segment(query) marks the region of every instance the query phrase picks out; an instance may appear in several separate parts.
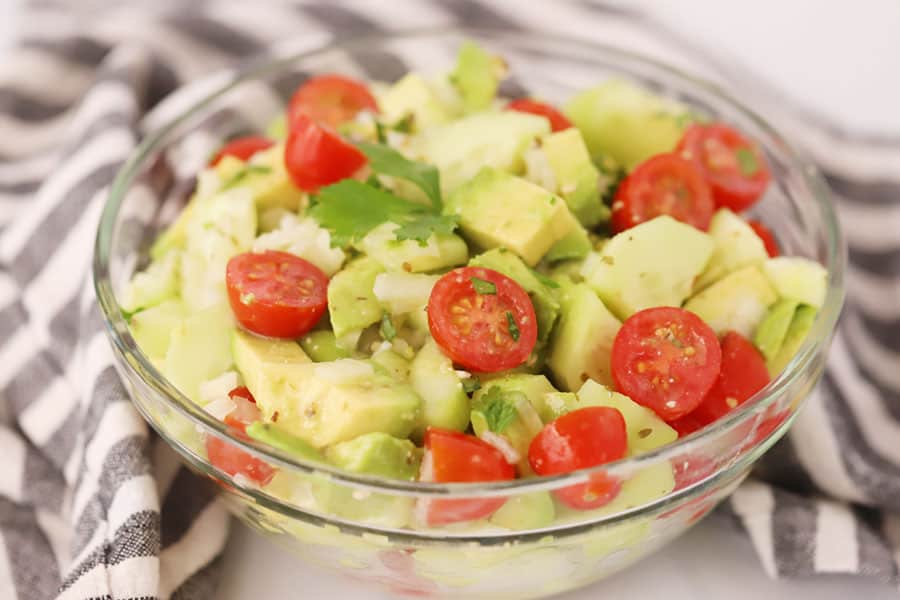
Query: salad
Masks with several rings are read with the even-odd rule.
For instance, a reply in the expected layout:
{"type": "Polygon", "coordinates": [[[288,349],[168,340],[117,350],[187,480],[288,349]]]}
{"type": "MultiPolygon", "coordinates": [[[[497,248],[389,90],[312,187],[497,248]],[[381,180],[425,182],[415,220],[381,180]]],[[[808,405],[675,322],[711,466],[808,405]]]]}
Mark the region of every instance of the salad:
{"type": "MultiPolygon", "coordinates": [[[[119,301],[137,345],[176,387],[242,437],[355,473],[426,482],[488,482],[547,476],[593,467],[653,450],[708,426],[752,397],[787,365],[806,336],[825,297],[827,272],[806,258],[781,256],[778,241],[766,225],[743,216],[765,193],[772,175],[759,145],[726,123],[714,122],[622,80],[609,80],[573,96],[560,108],[532,98],[504,99],[497,94],[507,69],[501,58],[472,43],[465,43],[451,71],[432,78],[412,72],[392,84],[359,81],[335,74],[313,76],[302,83],[267,133],[228,140],[197,175],[196,189],[182,212],[152,245],[149,264],[122,289],[119,301]]],[[[568,513],[624,506],[646,491],[601,473],[586,482],[509,501],[503,498],[374,501],[351,509],[347,494],[318,494],[318,509],[348,517],[364,516],[395,527],[440,527],[484,523],[507,529],[539,528],[568,513]]],[[[282,495],[293,493],[286,473],[211,435],[202,442],[210,463],[239,481],[282,495]]],[[[653,474],[655,498],[686,482],[669,466],[653,474]]],[[[767,436],[787,415],[772,413],[756,433],[767,436]]]]}

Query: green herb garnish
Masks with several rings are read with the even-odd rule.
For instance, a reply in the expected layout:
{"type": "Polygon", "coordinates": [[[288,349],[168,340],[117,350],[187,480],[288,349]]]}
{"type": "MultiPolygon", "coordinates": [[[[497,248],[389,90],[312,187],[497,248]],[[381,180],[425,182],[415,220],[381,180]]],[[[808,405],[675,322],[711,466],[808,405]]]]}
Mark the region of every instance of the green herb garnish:
{"type": "Polygon", "coordinates": [[[550,278],[545,275],[534,269],[530,269],[530,270],[537,280],[543,285],[547,287],[552,289],[556,289],[560,287],[559,283],[550,278]]]}
{"type": "Polygon", "coordinates": [[[380,331],[381,337],[385,340],[389,342],[394,340],[396,336],[396,329],[388,313],[384,313],[381,320],[380,331]]]}
{"type": "Polygon", "coordinates": [[[376,138],[379,144],[387,144],[387,138],[386,134],[385,127],[381,122],[376,120],[375,125],[376,138]]]}
{"type": "Polygon", "coordinates": [[[427,242],[430,236],[435,233],[451,234],[458,227],[459,218],[455,215],[447,215],[427,214],[408,221],[395,230],[396,239],[399,241],[410,240],[417,240],[420,246],[427,246],[427,242]]]}
{"type": "Polygon", "coordinates": [[[738,163],[739,169],[742,175],[749,177],[755,175],[759,170],[759,164],[755,153],[750,149],[742,146],[733,152],[738,163]]]}
{"type": "Polygon", "coordinates": [[[520,330],[517,324],[511,311],[506,311],[506,316],[508,324],[508,329],[510,335],[514,341],[518,341],[520,337],[520,330]]]}
{"type": "Polygon", "coordinates": [[[473,288],[478,295],[496,295],[497,291],[496,285],[492,282],[476,277],[470,277],[473,288]]]}
{"type": "Polygon", "coordinates": [[[471,376],[461,380],[462,385],[463,389],[466,394],[471,394],[481,388],[481,384],[479,380],[475,377],[471,376]]]}
{"type": "Polygon", "coordinates": [[[356,145],[368,158],[370,167],[377,173],[407,180],[419,187],[431,201],[432,207],[436,212],[440,212],[442,206],[440,190],[439,175],[437,168],[431,165],[410,160],[394,149],[382,144],[374,144],[361,142],[356,145]]]}
{"type": "Polygon", "coordinates": [[[510,395],[503,393],[500,387],[494,386],[489,389],[481,399],[481,407],[479,410],[484,417],[489,430],[498,433],[502,433],[514,422],[518,415],[518,411],[510,395]]]}

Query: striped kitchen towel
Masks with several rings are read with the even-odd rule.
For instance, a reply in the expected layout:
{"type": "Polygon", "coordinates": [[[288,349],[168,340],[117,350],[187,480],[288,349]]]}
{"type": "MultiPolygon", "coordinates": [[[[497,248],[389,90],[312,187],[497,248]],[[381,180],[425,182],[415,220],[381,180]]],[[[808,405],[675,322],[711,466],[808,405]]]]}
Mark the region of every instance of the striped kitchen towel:
{"type": "Polygon", "coordinates": [[[89,276],[93,236],[110,181],[144,131],[144,115],[172,90],[215,69],[232,66],[283,39],[310,45],[332,38],[392,29],[465,23],[491,27],[554,30],[613,44],[625,39],[666,60],[683,64],[739,91],[817,159],[835,191],[850,245],[849,302],[823,380],[788,436],[765,458],[758,476],[741,486],[729,506],[752,540],[769,575],[776,576],[841,573],[869,576],[897,584],[900,536],[900,140],[854,138],[781,105],[761,83],[729,61],[726,69],[662,28],[622,7],[583,2],[441,1],[410,0],[303,3],[156,2],[139,8],[118,2],[86,0],[75,14],[63,4],[45,0],[27,6],[20,21],[19,46],[0,65],[0,450],[6,461],[0,473],[0,599],[214,598],[219,556],[227,538],[228,518],[207,484],[183,469],[164,444],[149,433],[115,374],[89,276]]]}

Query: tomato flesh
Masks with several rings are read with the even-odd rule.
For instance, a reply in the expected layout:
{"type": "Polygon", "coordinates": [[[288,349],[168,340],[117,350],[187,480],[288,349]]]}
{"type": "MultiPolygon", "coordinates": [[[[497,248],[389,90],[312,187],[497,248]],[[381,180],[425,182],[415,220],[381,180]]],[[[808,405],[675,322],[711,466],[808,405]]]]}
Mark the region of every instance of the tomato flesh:
{"type": "Polygon", "coordinates": [[[772,231],[764,224],[758,221],[752,220],[747,222],[757,235],[762,241],[769,256],[773,258],[780,255],[780,250],[776,239],[772,231]]]}
{"type": "MultiPolygon", "coordinates": [[[[420,480],[445,483],[458,482],[478,482],[511,480],[515,478],[515,467],[508,463],[500,451],[477,437],[450,430],[428,427],[425,437],[426,454],[420,476],[420,480]]],[[[427,525],[436,526],[487,518],[503,505],[507,499],[500,497],[478,499],[434,499],[420,500],[427,525]]]]}
{"type": "Polygon", "coordinates": [[[551,105],[528,98],[522,98],[510,101],[506,108],[510,110],[532,114],[545,117],[550,123],[552,132],[562,131],[573,127],[571,121],[561,112],[551,105]]]}
{"type": "MultiPolygon", "coordinates": [[[[274,468],[234,445],[211,435],[206,435],[205,443],[208,459],[212,465],[231,476],[241,475],[260,485],[265,485],[270,481],[276,472],[274,468]]],[[[229,397],[235,402],[235,408],[225,417],[224,422],[231,430],[232,435],[246,440],[250,438],[245,434],[246,426],[261,419],[261,414],[247,388],[241,387],[229,392],[229,397]]]]}
{"type": "Polygon", "coordinates": [[[313,264],[290,253],[269,250],[261,253],[246,253],[235,256],[228,263],[226,270],[226,282],[229,300],[235,317],[244,328],[260,335],[279,338],[297,338],[310,330],[321,318],[327,307],[328,277],[313,264]]]}
{"type": "Polygon", "coordinates": [[[692,163],[674,154],[660,154],[640,163],[619,185],[613,198],[611,224],[615,232],[620,232],[661,215],[667,215],[702,230],[708,229],[714,210],[714,204],[710,190],[700,170],[692,163]]]}
{"type": "MultiPolygon", "coordinates": [[[[529,463],[537,475],[554,475],[597,466],[623,458],[627,450],[627,437],[624,418],[618,410],[610,407],[586,407],[563,415],[545,426],[530,443],[528,454],[529,463]]],[[[588,482],[565,487],[553,491],[560,501],[572,508],[584,510],[600,507],[611,501],[619,492],[622,483],[605,473],[594,473],[588,482]]]]}
{"type": "Polygon", "coordinates": [[[329,127],[321,125],[302,112],[295,119],[291,126],[285,145],[285,167],[291,179],[297,187],[308,192],[316,192],[319,188],[350,177],[367,163],[365,155],[353,145],[345,141],[329,127]]]}
{"type": "Polygon", "coordinates": [[[512,279],[494,270],[476,267],[463,267],[445,274],[433,287],[427,308],[429,326],[432,336],[445,353],[456,363],[473,372],[494,372],[513,368],[525,362],[531,354],[537,339],[537,323],[534,308],[530,298],[523,288],[512,279]],[[476,283],[481,286],[481,293],[475,289],[476,283]]]}
{"type": "Polygon", "coordinates": [[[721,349],[714,331],[696,315],[683,309],[674,307],[655,307],[636,312],[623,323],[613,342],[611,357],[612,374],[617,389],[636,402],[653,410],[665,421],[670,422],[691,412],[699,405],[715,382],[721,366],[721,349]]]}
{"type": "Polygon", "coordinates": [[[317,122],[333,128],[352,119],[362,110],[378,111],[377,102],[365,84],[356,80],[336,74],[327,74],[310,78],[298,87],[290,100],[288,110],[288,123],[292,126],[300,115],[305,115],[317,122]]]}
{"type": "Polygon", "coordinates": [[[256,153],[269,148],[275,145],[273,141],[262,136],[244,136],[230,141],[221,147],[210,161],[209,166],[214,167],[226,156],[231,156],[246,161],[256,153]]]}
{"type": "Polygon", "coordinates": [[[763,194],[771,177],[769,168],[758,146],[733,128],[723,124],[693,124],[685,132],[676,150],[680,155],[693,162],[699,168],[710,187],[717,208],[726,207],[736,212],[743,211],[756,202],[763,194]]]}

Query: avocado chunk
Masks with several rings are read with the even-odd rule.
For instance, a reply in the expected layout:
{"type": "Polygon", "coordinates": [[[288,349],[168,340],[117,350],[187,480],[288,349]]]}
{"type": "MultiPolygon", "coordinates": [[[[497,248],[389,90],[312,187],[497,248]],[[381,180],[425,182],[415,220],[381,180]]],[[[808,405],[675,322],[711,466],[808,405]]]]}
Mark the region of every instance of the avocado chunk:
{"type": "Polygon", "coordinates": [[[560,307],[559,303],[550,289],[536,277],[529,267],[525,265],[517,255],[503,248],[496,248],[483,253],[471,259],[470,265],[494,270],[516,281],[529,295],[535,310],[538,327],[538,343],[542,344],[547,341],[559,314],[560,307]]]}
{"type": "Polygon", "coordinates": [[[818,263],[802,257],[776,257],[766,261],[763,266],[763,271],[769,279],[780,297],[792,299],[818,309],[824,304],[827,286],[827,270],[818,263]]]}
{"type": "Polygon", "coordinates": [[[433,233],[427,240],[424,246],[415,240],[397,241],[395,231],[400,226],[394,223],[385,223],[373,229],[357,244],[357,249],[379,262],[388,270],[416,273],[440,270],[463,264],[468,260],[468,249],[465,241],[456,234],[433,233]]]}
{"type": "Polygon", "coordinates": [[[439,167],[441,190],[445,198],[455,191],[459,186],[473,178],[482,167],[491,167],[497,170],[515,174],[524,172],[524,153],[534,139],[550,132],[549,120],[539,116],[512,111],[477,113],[429,130],[423,133],[417,144],[418,153],[425,161],[439,167]]]}
{"type": "Polygon", "coordinates": [[[771,305],[779,298],[758,266],[748,266],[733,272],[688,300],[684,308],[699,315],[720,337],[730,330],[736,331],[747,338],[751,338],[771,305]]]}
{"type": "Polygon", "coordinates": [[[162,371],[165,376],[186,396],[195,402],[199,401],[199,388],[201,383],[219,375],[228,369],[232,364],[232,357],[229,341],[235,325],[230,307],[226,305],[218,305],[201,310],[189,315],[172,329],[162,371]]]}
{"type": "Polygon", "coordinates": [[[274,424],[258,421],[246,426],[246,433],[252,439],[259,441],[275,448],[304,459],[314,461],[322,461],[323,457],[318,451],[302,439],[288,432],[274,424]]]}
{"type": "Polygon", "coordinates": [[[179,291],[180,251],[171,251],[161,258],[150,263],[147,269],[134,275],[125,288],[120,299],[121,308],[129,313],[152,307],[177,296],[179,291]]]}
{"type": "Polygon", "coordinates": [[[362,473],[394,479],[415,480],[418,474],[421,457],[421,452],[411,441],[394,437],[382,432],[372,432],[332,446],[325,452],[328,461],[341,468],[356,473],[362,473]]]}
{"type": "MultiPolygon", "coordinates": [[[[490,381],[474,394],[472,401],[471,424],[476,436],[485,439],[493,435],[502,437],[519,455],[518,469],[520,474],[527,475],[532,473],[527,457],[529,445],[542,428],[543,424],[527,394],[521,391],[523,382],[526,386],[543,385],[535,380],[513,379],[505,377],[490,381]]],[[[544,384],[549,385],[545,378],[542,378],[544,384]]]]}
{"type": "Polygon", "coordinates": [[[563,289],[561,318],[552,338],[547,364],[556,384],[563,390],[573,392],[579,389],[586,380],[594,380],[605,385],[612,385],[610,358],[612,345],[621,324],[607,308],[592,289],[584,284],[570,284],[563,289]]]}
{"type": "Polygon", "coordinates": [[[545,260],[551,263],[567,260],[575,260],[585,258],[593,248],[588,232],[577,222],[572,225],[571,232],[555,243],[547,252],[545,256],[545,260]]]}
{"type": "Polygon", "coordinates": [[[457,56],[456,64],[450,75],[450,80],[458,91],[467,112],[473,112],[486,109],[490,106],[496,95],[500,80],[505,76],[507,70],[505,62],[499,57],[491,54],[472,41],[465,41],[461,46],[457,56]]]}
{"type": "Polygon", "coordinates": [[[659,97],[636,85],[622,80],[612,79],[576,95],[564,106],[564,113],[581,132],[593,159],[598,163],[606,154],[629,170],[639,163],[653,155],[672,151],[680,139],[686,124],[688,114],[685,107],[659,97]]]}
{"type": "Polygon", "coordinates": [[[583,138],[579,130],[575,127],[553,133],[538,139],[537,145],[526,152],[525,157],[527,178],[562,197],[566,202],[571,212],[584,227],[593,227],[609,219],[610,209],[604,204],[601,196],[600,183],[602,175],[593,163],[583,138]]]}
{"type": "Polygon", "coordinates": [[[301,347],[313,362],[328,362],[350,357],[350,352],[338,345],[334,333],[330,330],[314,330],[305,335],[299,342],[301,347]]]}
{"type": "Polygon", "coordinates": [[[172,332],[187,316],[186,310],[182,302],[178,299],[170,299],[150,308],[143,310],[132,316],[129,322],[129,328],[140,349],[150,358],[156,361],[163,361],[168,349],[172,332]]]}
{"type": "Polygon", "coordinates": [[[354,347],[363,329],[379,321],[382,317],[383,311],[373,291],[375,277],[384,271],[384,267],[373,258],[361,257],[350,263],[333,277],[329,284],[327,293],[328,307],[331,323],[338,345],[350,349],[354,347]]]}
{"type": "Polygon", "coordinates": [[[818,309],[807,305],[801,305],[797,309],[792,320],[779,350],[775,357],[767,361],[767,367],[770,374],[773,378],[780,374],[797,352],[814,324],[818,309]]]}
{"type": "Polygon", "coordinates": [[[382,118],[387,124],[393,125],[412,115],[412,129],[417,132],[449,121],[453,116],[442,103],[429,84],[421,75],[414,73],[409,73],[395,83],[377,98],[382,118]]]}
{"type": "Polygon", "coordinates": [[[260,337],[242,330],[235,330],[231,337],[231,350],[236,367],[242,375],[246,386],[254,396],[269,396],[277,393],[278,382],[292,373],[298,365],[308,364],[310,360],[298,343],[292,340],[282,340],[260,337]]]}
{"type": "Polygon", "coordinates": [[[405,358],[391,348],[377,350],[371,357],[371,361],[377,372],[386,374],[398,381],[404,382],[408,381],[410,373],[411,367],[410,361],[405,358]]]}
{"type": "Polygon", "coordinates": [[[410,366],[410,383],[422,400],[421,422],[417,427],[418,434],[423,434],[426,427],[431,426],[460,431],[464,431],[469,425],[469,399],[464,390],[459,376],[453,368],[452,361],[442,353],[436,342],[429,337],[425,344],[416,355],[410,366]]]}
{"type": "Polygon", "coordinates": [[[504,247],[516,253],[530,266],[534,266],[555,243],[571,232],[573,221],[563,200],[531,182],[496,169],[485,167],[473,179],[462,186],[450,197],[444,209],[445,213],[458,215],[463,235],[482,248],[487,249],[504,247]]]}
{"type": "Polygon", "coordinates": [[[494,525],[511,530],[529,530],[549,526],[555,518],[555,510],[553,500],[548,492],[534,492],[526,494],[520,494],[510,498],[490,517],[489,522],[494,525]]]}
{"type": "Polygon", "coordinates": [[[234,186],[248,187],[251,191],[254,203],[258,212],[277,207],[296,212],[305,202],[306,194],[295,185],[287,172],[284,158],[285,148],[282,142],[252,156],[239,172],[232,175],[230,179],[223,178],[223,187],[234,186]]]}
{"type": "Polygon", "coordinates": [[[746,266],[763,264],[769,256],[762,241],[745,221],[727,208],[717,210],[711,221],[709,231],[714,243],[714,250],[707,266],[698,279],[694,287],[695,291],[700,291],[732,272],[746,266]]]}
{"type": "Polygon", "coordinates": [[[713,241],[709,235],[667,216],[660,216],[617,234],[607,242],[599,253],[591,253],[585,260],[581,272],[586,282],[597,292],[604,303],[622,321],[641,309],[659,306],[679,306],[690,295],[694,280],[704,269],[713,251],[713,241]]]}
{"type": "Polygon", "coordinates": [[[780,350],[799,304],[796,300],[782,299],[775,303],[769,310],[757,328],[753,341],[768,362],[776,357],[780,350]]]}

